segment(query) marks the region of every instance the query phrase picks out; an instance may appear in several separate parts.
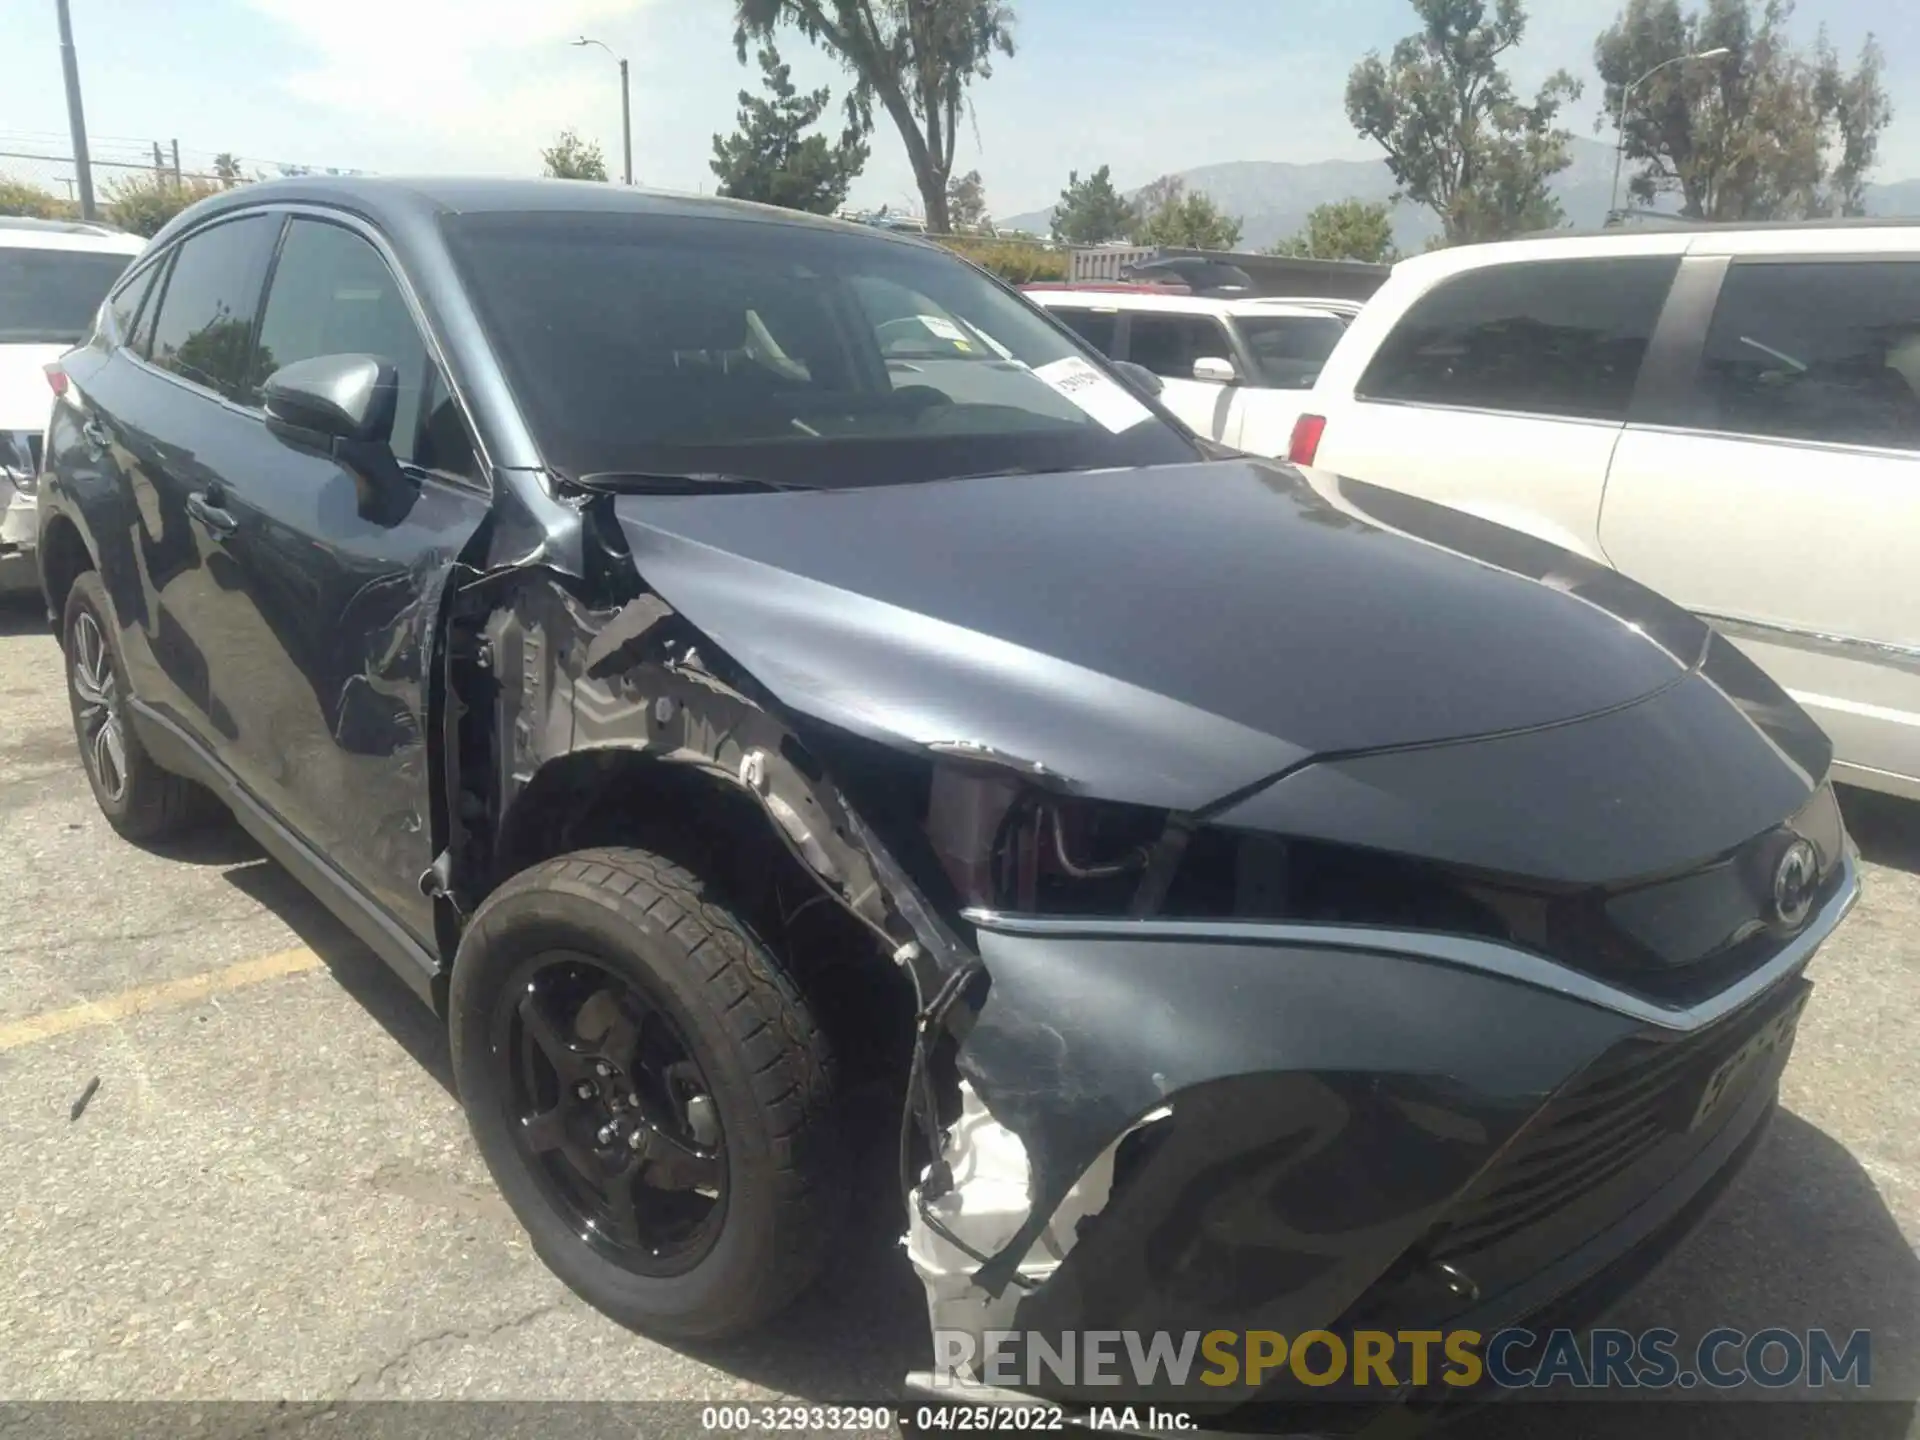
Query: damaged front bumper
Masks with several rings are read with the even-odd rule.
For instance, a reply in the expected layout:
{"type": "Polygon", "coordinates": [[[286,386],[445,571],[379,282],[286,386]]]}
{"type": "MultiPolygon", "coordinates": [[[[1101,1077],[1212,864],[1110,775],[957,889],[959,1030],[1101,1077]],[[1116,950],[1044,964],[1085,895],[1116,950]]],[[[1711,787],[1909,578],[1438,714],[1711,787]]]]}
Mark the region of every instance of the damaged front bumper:
{"type": "MultiPolygon", "coordinates": [[[[1066,1337],[1094,1331],[1171,1332],[1495,1328],[1574,1307],[1614,1275],[1622,1289],[1699,1216],[1770,1115],[1812,955],[1858,896],[1852,857],[1805,926],[1746,974],[1690,1007],[1659,1002],[1495,941],[1357,927],[1223,921],[1056,919],[968,912],[990,987],[957,1046],[963,1114],[947,1131],[944,1188],[914,1196],[907,1246],[927,1286],[937,1359],[960,1377],[1083,1404],[1114,1400],[1117,1391],[1067,1382],[1025,1357],[992,1373],[952,1362],[993,1353],[992,1331],[1040,1337],[1054,1354],[1066,1337]]],[[[1218,1407],[1257,1398],[1249,1391],[1153,1377],[1126,1395],[1218,1407]]]]}

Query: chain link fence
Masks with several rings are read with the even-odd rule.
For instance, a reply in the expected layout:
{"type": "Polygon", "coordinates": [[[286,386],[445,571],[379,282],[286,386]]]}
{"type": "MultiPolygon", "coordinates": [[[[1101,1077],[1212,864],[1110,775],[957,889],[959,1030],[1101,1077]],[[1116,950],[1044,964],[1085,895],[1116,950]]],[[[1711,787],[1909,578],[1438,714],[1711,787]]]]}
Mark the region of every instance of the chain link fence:
{"type": "MultiPolygon", "coordinates": [[[[159,180],[196,188],[225,186],[247,181],[306,174],[353,175],[363,171],[183,147],[175,140],[150,140],[127,137],[89,136],[90,176],[97,203],[104,208],[114,190],[159,180]]],[[[62,134],[0,130],[0,186],[9,182],[42,191],[58,202],[78,206],[78,168],[70,152],[69,137],[62,134]]]]}

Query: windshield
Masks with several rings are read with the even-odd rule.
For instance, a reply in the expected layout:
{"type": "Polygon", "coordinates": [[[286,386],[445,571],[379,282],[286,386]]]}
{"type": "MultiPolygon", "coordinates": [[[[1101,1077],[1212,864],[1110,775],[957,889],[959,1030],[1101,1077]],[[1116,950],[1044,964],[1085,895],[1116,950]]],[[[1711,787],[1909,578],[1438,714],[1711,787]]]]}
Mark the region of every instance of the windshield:
{"type": "Polygon", "coordinates": [[[1237,317],[1236,322],[1260,372],[1260,382],[1270,388],[1309,389],[1346,328],[1346,322],[1334,315],[1316,316],[1237,317]]]}
{"type": "Polygon", "coordinates": [[[679,216],[504,212],[446,217],[448,244],[548,462],[571,476],[699,472],[836,487],[996,473],[1153,465],[1198,459],[1194,443],[1087,358],[1088,353],[1026,304],[942,250],[799,225],[679,216]]]}
{"type": "Polygon", "coordinates": [[[75,344],[85,336],[105,295],[135,257],[122,254],[0,246],[0,343],[75,344]]]}

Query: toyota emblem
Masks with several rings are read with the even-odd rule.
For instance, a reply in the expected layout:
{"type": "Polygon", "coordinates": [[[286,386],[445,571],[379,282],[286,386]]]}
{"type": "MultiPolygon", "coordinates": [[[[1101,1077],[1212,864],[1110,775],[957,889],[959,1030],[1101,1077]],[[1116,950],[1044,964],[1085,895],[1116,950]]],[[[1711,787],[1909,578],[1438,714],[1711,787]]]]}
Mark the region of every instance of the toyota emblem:
{"type": "Polygon", "coordinates": [[[1776,922],[1784,928],[1795,929],[1804,922],[1812,905],[1818,876],[1818,859],[1813,846],[1805,839],[1797,839],[1782,853],[1775,870],[1772,888],[1772,901],[1776,922]]]}

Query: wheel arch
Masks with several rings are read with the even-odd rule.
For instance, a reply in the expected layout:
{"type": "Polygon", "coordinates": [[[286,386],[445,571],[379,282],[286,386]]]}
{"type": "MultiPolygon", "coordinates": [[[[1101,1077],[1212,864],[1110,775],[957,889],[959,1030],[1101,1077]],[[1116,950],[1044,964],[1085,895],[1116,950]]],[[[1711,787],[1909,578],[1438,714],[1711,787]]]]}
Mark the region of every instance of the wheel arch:
{"type": "Polygon", "coordinates": [[[81,574],[99,567],[78,523],[64,513],[56,513],[47,520],[39,538],[39,568],[42,588],[52,622],[57,626],[74,583],[81,574]]]}

